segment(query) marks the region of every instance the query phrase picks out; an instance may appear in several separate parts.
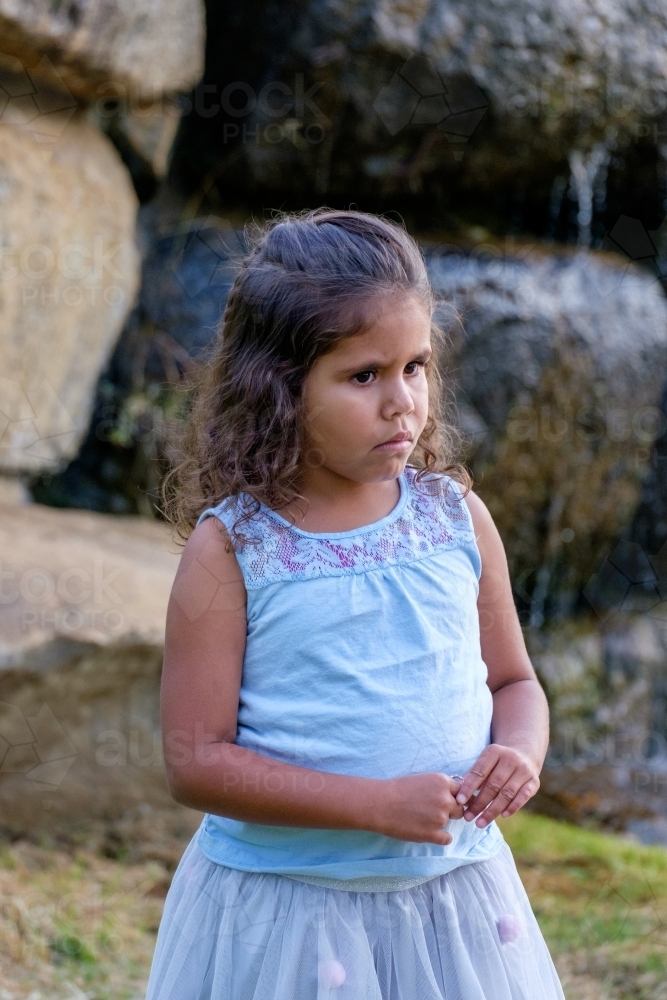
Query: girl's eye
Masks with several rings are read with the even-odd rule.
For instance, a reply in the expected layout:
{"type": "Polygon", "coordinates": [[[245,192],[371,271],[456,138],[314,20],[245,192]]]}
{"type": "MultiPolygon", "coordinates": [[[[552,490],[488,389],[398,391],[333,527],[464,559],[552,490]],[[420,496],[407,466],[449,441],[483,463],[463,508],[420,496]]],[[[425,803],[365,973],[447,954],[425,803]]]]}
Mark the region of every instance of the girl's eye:
{"type": "Polygon", "coordinates": [[[422,362],[414,361],[409,363],[406,367],[406,371],[408,375],[416,374],[418,370],[424,367],[424,363],[422,362]],[[408,369],[413,369],[409,371],[408,369]]]}
{"type": "Polygon", "coordinates": [[[375,374],[373,371],[368,370],[355,374],[352,378],[358,382],[358,384],[367,384],[375,374]]]}

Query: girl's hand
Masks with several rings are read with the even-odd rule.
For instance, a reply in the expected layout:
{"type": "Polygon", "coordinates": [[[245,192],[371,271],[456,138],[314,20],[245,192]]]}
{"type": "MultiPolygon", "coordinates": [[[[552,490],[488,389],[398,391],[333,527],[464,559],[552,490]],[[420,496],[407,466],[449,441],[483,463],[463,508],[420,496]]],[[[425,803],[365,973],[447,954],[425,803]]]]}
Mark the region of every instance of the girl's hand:
{"type": "Polygon", "coordinates": [[[499,815],[507,817],[519,810],[540,788],[539,771],[535,764],[528,756],[513,748],[497,744],[489,744],[464,777],[456,798],[461,805],[465,804],[464,818],[469,821],[479,816],[475,825],[482,829],[499,815]],[[478,789],[476,798],[471,798],[478,789]]]}
{"type": "Polygon", "coordinates": [[[460,819],[463,815],[463,807],[457,804],[455,796],[461,782],[439,772],[403,776],[383,781],[381,802],[376,814],[377,821],[373,825],[373,831],[401,840],[432,843],[447,845],[452,841],[452,835],[442,828],[451,819],[460,819]]]}

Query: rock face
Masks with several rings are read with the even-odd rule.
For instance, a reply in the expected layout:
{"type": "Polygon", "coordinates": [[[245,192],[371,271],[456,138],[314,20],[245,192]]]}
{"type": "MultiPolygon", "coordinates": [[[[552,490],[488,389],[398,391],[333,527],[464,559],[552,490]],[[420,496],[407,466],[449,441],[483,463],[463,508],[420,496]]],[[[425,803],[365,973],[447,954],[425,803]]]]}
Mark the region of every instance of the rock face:
{"type": "Polygon", "coordinates": [[[87,100],[111,96],[128,100],[147,95],[154,98],[162,94],[186,90],[196,83],[203,71],[204,9],[199,0],[161,0],[157,3],[126,0],[74,0],[65,4],[54,4],[45,0],[0,0],[0,46],[3,52],[16,57],[29,69],[45,54],[58,71],[65,87],[73,94],[87,100]]]}
{"type": "MultiPolygon", "coordinates": [[[[533,246],[529,252],[508,243],[505,250],[486,244],[466,253],[424,244],[431,281],[442,303],[439,314],[453,337],[448,376],[456,394],[459,419],[470,437],[466,456],[475,475],[476,488],[488,504],[505,541],[517,599],[532,626],[539,626],[545,618],[590,610],[594,592],[585,590],[621,538],[628,536],[655,444],[667,441],[667,415],[661,395],[667,363],[667,303],[660,284],[650,273],[598,252],[541,253],[533,246]]],[[[145,258],[143,287],[107,369],[105,385],[95,404],[100,424],[112,401],[117,425],[128,424],[122,413],[145,414],[145,432],[160,440],[170,426],[171,400],[157,398],[152,389],[168,381],[175,384],[191,358],[205,350],[213,337],[234,272],[234,260],[242,251],[242,233],[220,220],[181,226],[163,224],[145,208],[143,229],[149,248],[145,258]]],[[[126,462],[107,478],[113,447],[90,435],[62,487],[74,503],[107,509],[122,494],[130,498],[130,471],[126,462]],[[96,468],[95,491],[87,477],[96,468]]],[[[147,461],[138,454],[132,475],[137,476],[147,461]]]]}
{"type": "Polygon", "coordinates": [[[126,390],[133,388],[133,374],[140,371],[145,381],[177,380],[178,365],[185,369],[189,357],[196,356],[211,343],[229,293],[235,272],[235,260],[243,256],[242,233],[237,232],[226,220],[212,217],[208,220],[166,222],[148,206],[141,206],[138,223],[142,239],[147,248],[143,263],[142,284],[135,306],[127,321],[111,360],[114,381],[126,390]]]}
{"type": "Polygon", "coordinates": [[[101,820],[120,821],[134,810],[180,813],[166,786],[161,748],[159,697],[166,606],[181,552],[164,524],[136,517],[115,517],[86,512],[62,511],[34,504],[23,507],[0,507],[0,545],[3,575],[0,629],[0,804],[1,826],[16,833],[39,828],[71,827],[101,820]]]}
{"type": "Polygon", "coordinates": [[[140,257],[134,234],[138,200],[127,165],[142,196],[150,194],[157,178],[164,174],[181,111],[175,95],[198,80],[203,68],[204,11],[200,2],[127,3],[122,0],[60,4],[0,0],[0,228],[2,235],[0,378],[0,473],[54,472],[74,456],[89,427],[95,386],[133,304],[139,285],[140,257]]]}
{"type": "Polygon", "coordinates": [[[138,216],[138,241],[144,248],[141,292],[98,384],[90,428],[75,459],[58,476],[34,478],[32,484],[35,500],[114,513],[140,513],[155,517],[153,499],[157,497],[161,468],[171,460],[171,436],[181,408],[183,395],[177,385],[191,361],[211,344],[234,276],[234,258],[242,253],[242,232],[233,228],[227,220],[216,218],[191,220],[180,218],[173,205],[159,213],[153,204],[141,206],[138,216]]]}
{"type": "Polygon", "coordinates": [[[225,173],[225,189],[232,183],[244,190],[282,190],[297,195],[303,187],[320,194],[332,192],[341,197],[440,193],[446,201],[446,187],[500,196],[505,185],[541,186],[546,201],[555,176],[570,173],[578,195],[584,233],[593,195],[597,202],[614,150],[632,146],[656,124],[664,129],[667,27],[667,11],[659,4],[644,3],[640,13],[630,0],[556,0],[524,0],[510,7],[504,0],[483,3],[443,0],[405,4],[389,0],[312,0],[302,8],[272,17],[265,2],[215,16],[228,69],[216,95],[207,96],[205,114],[217,116],[221,148],[227,153],[236,142],[238,163],[225,173]],[[254,40],[252,55],[244,64],[237,54],[250,30],[254,40]]]}
{"type": "Polygon", "coordinates": [[[659,407],[667,362],[667,301],[658,281],[635,267],[620,268],[612,257],[584,252],[519,259],[485,250],[471,255],[429,253],[431,282],[444,301],[440,314],[454,336],[450,377],[458,388],[461,416],[471,429],[470,461],[478,486],[504,539],[517,594],[530,605],[530,625],[541,626],[546,612],[564,615],[573,611],[581,592],[631,524],[654,441],[667,433],[667,414],[659,407]],[[452,306],[462,321],[453,321],[452,306]]]}
{"type": "Polygon", "coordinates": [[[0,609],[0,670],[15,668],[51,671],[68,659],[70,647],[110,646],[137,643],[160,649],[163,642],[166,606],[181,550],[171,539],[165,523],[136,517],[108,516],[90,512],[56,509],[37,504],[22,506],[3,505],[0,534],[4,579],[0,609]]]}
{"type": "Polygon", "coordinates": [[[528,630],[526,636],[530,657],[546,690],[550,706],[551,739],[538,795],[531,806],[537,810],[572,822],[593,821],[614,829],[634,831],[645,842],[667,843],[667,812],[664,795],[665,769],[667,761],[667,706],[664,665],[667,654],[667,589],[643,611],[609,607],[603,617],[582,616],[541,629],[528,630]]]}
{"type": "MultiPolygon", "coordinates": [[[[125,846],[133,857],[173,857],[172,837],[189,838],[202,816],[172,801],[164,771],[159,705],[165,612],[180,553],[165,525],[148,519],[31,506],[0,505],[0,612],[0,830],[16,836],[41,835],[98,841],[105,851],[125,846]]],[[[667,821],[663,790],[667,751],[667,694],[663,667],[667,653],[667,591],[632,610],[623,599],[586,617],[526,630],[527,649],[550,699],[552,738],[536,808],[570,820],[592,819],[619,830],[641,821],[640,837],[658,836],[667,821]]]]}
{"type": "Polygon", "coordinates": [[[162,98],[139,109],[119,104],[107,111],[104,106],[91,109],[96,116],[97,124],[109,136],[129,167],[135,188],[143,202],[150,200],[157,188],[157,181],[167,173],[173,142],[178,130],[182,109],[177,99],[162,98]]]}
{"type": "Polygon", "coordinates": [[[78,112],[60,127],[56,140],[48,143],[26,123],[17,126],[0,123],[0,224],[4,237],[0,311],[3,333],[0,345],[2,436],[0,447],[0,471],[24,471],[58,468],[75,453],[88,427],[95,384],[134,300],[139,281],[139,254],[133,239],[137,200],[128,175],[113,145],[78,112]]]}
{"type": "MultiPolygon", "coordinates": [[[[640,546],[646,554],[656,554],[666,550],[665,545],[667,538],[667,479],[665,473],[667,458],[667,434],[663,434],[656,439],[651,452],[650,468],[643,485],[641,501],[635,514],[630,536],[631,540],[640,546]]],[[[667,380],[663,388],[660,404],[661,411],[667,414],[667,380]]]]}
{"type": "MultiPolygon", "coordinates": [[[[667,13],[660,5],[646,4],[638,21],[636,6],[627,0],[584,0],[574,4],[561,0],[524,0],[511,8],[502,0],[476,5],[457,0],[443,0],[406,6],[387,0],[374,0],[361,6],[324,0],[310,6],[310,40],[325,33],[349,40],[351,47],[359,49],[363,31],[365,47],[372,44],[406,59],[418,53],[430,60],[434,69],[446,75],[456,68],[469,75],[486,91],[499,113],[531,118],[544,137],[554,136],[564,127],[575,127],[585,142],[604,138],[606,125],[630,124],[633,113],[665,110],[664,85],[667,75],[667,13]]],[[[447,93],[415,69],[412,74],[401,70],[406,98],[410,88],[427,102],[431,121],[443,110],[443,131],[447,131],[447,93]]],[[[299,50],[305,53],[308,35],[303,31],[298,38],[299,50]]],[[[419,114],[426,118],[426,107],[419,114]]]]}

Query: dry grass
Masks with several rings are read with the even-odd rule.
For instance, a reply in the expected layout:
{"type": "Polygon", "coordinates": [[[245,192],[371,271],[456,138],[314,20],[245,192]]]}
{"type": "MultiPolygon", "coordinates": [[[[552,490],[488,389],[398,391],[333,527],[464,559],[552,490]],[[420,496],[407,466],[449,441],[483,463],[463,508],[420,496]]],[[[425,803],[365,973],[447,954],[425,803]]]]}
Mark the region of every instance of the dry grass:
{"type": "MultiPolygon", "coordinates": [[[[0,1000],[142,1000],[164,899],[172,875],[167,867],[156,860],[134,863],[112,860],[85,848],[55,849],[21,841],[0,847],[0,1000]]],[[[502,824],[538,918],[558,968],[568,1000],[667,1000],[667,852],[523,812],[502,824]]]]}
{"type": "Polygon", "coordinates": [[[22,841],[0,848],[0,1000],[139,1000],[143,995],[162,908],[170,877],[164,866],[154,860],[140,864],[125,864],[79,848],[72,852],[42,848],[22,841]]]}

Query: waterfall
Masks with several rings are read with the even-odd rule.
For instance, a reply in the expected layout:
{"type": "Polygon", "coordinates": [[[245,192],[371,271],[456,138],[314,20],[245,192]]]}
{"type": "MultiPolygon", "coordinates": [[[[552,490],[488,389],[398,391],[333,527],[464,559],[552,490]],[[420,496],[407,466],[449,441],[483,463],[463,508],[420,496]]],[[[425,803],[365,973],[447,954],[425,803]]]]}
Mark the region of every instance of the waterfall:
{"type": "Polygon", "coordinates": [[[606,200],[606,177],[610,156],[610,145],[614,138],[610,136],[608,140],[597,144],[587,153],[579,149],[571,150],[568,157],[571,174],[571,189],[577,201],[578,245],[585,248],[591,247],[591,226],[593,214],[594,200],[596,210],[601,210],[606,200]]]}

